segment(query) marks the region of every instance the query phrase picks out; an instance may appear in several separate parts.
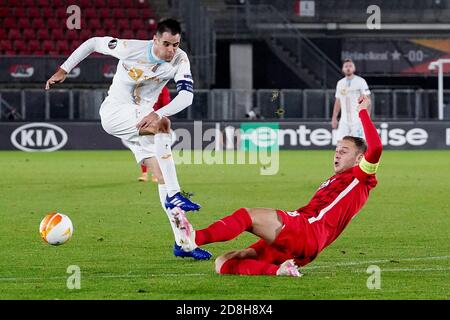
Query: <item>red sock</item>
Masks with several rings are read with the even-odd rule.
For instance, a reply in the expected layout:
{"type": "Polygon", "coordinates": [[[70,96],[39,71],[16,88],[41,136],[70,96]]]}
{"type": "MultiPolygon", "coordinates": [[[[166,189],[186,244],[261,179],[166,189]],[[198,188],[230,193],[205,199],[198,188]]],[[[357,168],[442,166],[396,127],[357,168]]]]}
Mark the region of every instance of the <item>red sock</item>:
{"type": "Polygon", "coordinates": [[[141,169],[142,173],[147,173],[147,166],[143,165],[141,165],[141,169]]]}
{"type": "Polygon", "coordinates": [[[249,275],[275,275],[279,267],[278,265],[271,264],[263,261],[251,259],[239,259],[233,258],[235,259],[230,259],[225,262],[222,266],[220,270],[220,274],[226,274],[249,275]]]}
{"type": "Polygon", "coordinates": [[[212,224],[208,227],[204,229],[196,231],[196,237],[195,241],[198,246],[214,242],[228,241],[236,237],[243,232],[249,229],[252,225],[252,221],[250,216],[245,208],[242,208],[237,210],[232,214],[212,224]]]}

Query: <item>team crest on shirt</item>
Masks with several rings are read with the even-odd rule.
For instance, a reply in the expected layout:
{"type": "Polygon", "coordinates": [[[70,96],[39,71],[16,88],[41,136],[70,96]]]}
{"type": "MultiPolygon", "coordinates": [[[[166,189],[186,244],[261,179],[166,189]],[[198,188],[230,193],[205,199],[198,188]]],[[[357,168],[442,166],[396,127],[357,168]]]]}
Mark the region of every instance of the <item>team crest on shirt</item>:
{"type": "Polygon", "coordinates": [[[348,89],[349,88],[345,87],[340,90],[340,94],[343,96],[347,95],[348,91],[348,89]]]}

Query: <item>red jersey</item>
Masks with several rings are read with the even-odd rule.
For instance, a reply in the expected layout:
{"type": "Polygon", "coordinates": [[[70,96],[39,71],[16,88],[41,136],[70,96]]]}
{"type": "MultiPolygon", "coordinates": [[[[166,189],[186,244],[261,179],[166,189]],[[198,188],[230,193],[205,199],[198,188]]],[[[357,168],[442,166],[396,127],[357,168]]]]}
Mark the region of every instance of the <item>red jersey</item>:
{"type": "Polygon", "coordinates": [[[375,128],[369,117],[368,112],[364,110],[359,113],[363,126],[367,142],[368,148],[360,164],[333,176],[323,183],[318,189],[307,205],[296,210],[302,216],[305,218],[310,226],[311,233],[316,239],[317,246],[315,251],[318,253],[331,243],[339,236],[350,221],[354,217],[367,201],[370,190],[377,185],[377,180],[375,175],[382,149],[381,141],[375,128]]]}
{"type": "Polygon", "coordinates": [[[158,95],[158,99],[153,108],[154,111],[156,111],[160,109],[170,103],[171,99],[169,90],[164,86],[159,96],[158,95]]]}
{"type": "Polygon", "coordinates": [[[367,143],[367,149],[361,162],[356,166],[333,176],[321,185],[307,205],[294,211],[276,210],[283,223],[283,227],[273,242],[269,244],[263,239],[248,247],[257,251],[258,258],[269,263],[280,264],[288,259],[294,258],[298,266],[303,266],[313,261],[322,250],[334,241],[363,206],[368,198],[370,190],[376,186],[377,180],[375,176],[382,150],[382,144],[377,132],[366,110],[359,111],[367,143]]]}
{"type": "Polygon", "coordinates": [[[369,195],[369,191],[376,186],[377,182],[376,178],[374,174],[370,175],[361,170],[360,166],[356,166],[341,173],[335,175],[330,178],[321,185],[307,205],[295,210],[306,217],[309,223],[315,230],[314,234],[316,238],[319,252],[324,248],[334,241],[363,206],[367,200],[369,195]]]}

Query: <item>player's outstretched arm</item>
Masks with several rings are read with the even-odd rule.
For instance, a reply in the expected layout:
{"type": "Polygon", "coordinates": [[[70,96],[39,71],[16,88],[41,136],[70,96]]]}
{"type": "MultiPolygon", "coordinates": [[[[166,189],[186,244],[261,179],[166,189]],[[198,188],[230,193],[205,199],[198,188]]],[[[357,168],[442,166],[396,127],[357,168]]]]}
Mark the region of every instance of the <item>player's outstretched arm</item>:
{"type": "Polygon", "coordinates": [[[120,59],[125,57],[130,52],[124,45],[121,40],[110,37],[94,37],[87,40],[80,45],[68,58],[60,67],[56,73],[47,81],[46,86],[47,91],[53,83],[54,84],[63,82],[67,74],[88,56],[92,53],[96,52],[107,55],[110,55],[120,59]]]}
{"type": "Polygon", "coordinates": [[[359,115],[363,128],[366,139],[367,146],[367,150],[364,156],[363,162],[367,165],[369,171],[375,171],[372,173],[375,173],[382,151],[382,143],[377,131],[373,123],[370,118],[367,108],[370,106],[370,101],[366,96],[362,97],[358,106],[359,115]]]}

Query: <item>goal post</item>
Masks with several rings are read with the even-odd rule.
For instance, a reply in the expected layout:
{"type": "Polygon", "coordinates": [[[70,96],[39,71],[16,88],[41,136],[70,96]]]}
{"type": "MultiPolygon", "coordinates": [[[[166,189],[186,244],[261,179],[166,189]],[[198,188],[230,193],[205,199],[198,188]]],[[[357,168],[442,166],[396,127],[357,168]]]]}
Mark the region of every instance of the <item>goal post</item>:
{"type": "Polygon", "coordinates": [[[439,59],[435,61],[434,61],[429,64],[428,69],[431,71],[436,69],[437,67],[438,77],[438,119],[443,121],[444,117],[444,97],[443,78],[443,74],[444,70],[443,65],[447,63],[450,63],[450,59],[439,59]]]}

